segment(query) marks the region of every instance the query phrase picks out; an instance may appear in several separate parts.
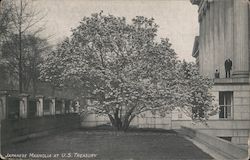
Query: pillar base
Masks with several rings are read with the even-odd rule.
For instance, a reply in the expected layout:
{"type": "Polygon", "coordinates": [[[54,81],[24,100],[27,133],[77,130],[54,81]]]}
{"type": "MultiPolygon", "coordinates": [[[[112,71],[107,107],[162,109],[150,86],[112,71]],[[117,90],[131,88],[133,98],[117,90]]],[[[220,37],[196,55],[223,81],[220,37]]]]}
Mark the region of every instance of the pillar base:
{"type": "Polygon", "coordinates": [[[24,93],[23,93],[19,95],[20,99],[19,110],[19,114],[20,118],[27,118],[28,114],[28,99],[29,95],[24,93]]]}
{"type": "Polygon", "coordinates": [[[50,101],[49,107],[50,109],[49,108],[50,112],[50,115],[55,115],[56,113],[55,105],[56,101],[56,98],[54,97],[49,97],[50,101]]]}
{"type": "Polygon", "coordinates": [[[7,91],[0,91],[0,121],[7,118],[7,96],[9,95],[7,91]]]}
{"type": "Polygon", "coordinates": [[[43,111],[44,97],[43,95],[37,95],[36,98],[38,100],[36,104],[37,110],[36,114],[38,117],[42,117],[43,116],[43,112],[45,111],[43,111]]]}

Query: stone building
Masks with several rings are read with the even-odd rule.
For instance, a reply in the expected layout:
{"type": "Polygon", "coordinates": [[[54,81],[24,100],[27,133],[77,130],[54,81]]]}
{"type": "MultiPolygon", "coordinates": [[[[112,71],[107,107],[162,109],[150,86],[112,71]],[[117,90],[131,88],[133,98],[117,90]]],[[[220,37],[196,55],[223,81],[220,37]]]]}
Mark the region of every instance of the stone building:
{"type": "Polygon", "coordinates": [[[250,47],[249,43],[250,35],[250,11],[249,6],[250,2],[247,0],[191,0],[191,3],[198,6],[199,35],[195,39],[192,56],[196,58],[196,62],[198,63],[201,74],[214,79],[214,85],[212,91],[216,101],[218,104],[220,109],[218,114],[210,118],[208,127],[196,126],[194,127],[199,128],[205,132],[228,140],[238,145],[246,146],[250,129],[250,81],[249,77],[250,65],[250,47]],[[232,63],[231,77],[226,79],[225,72],[225,68],[224,63],[226,59],[231,59],[232,63]],[[220,78],[215,78],[215,71],[218,70],[220,74],[220,78]]]}

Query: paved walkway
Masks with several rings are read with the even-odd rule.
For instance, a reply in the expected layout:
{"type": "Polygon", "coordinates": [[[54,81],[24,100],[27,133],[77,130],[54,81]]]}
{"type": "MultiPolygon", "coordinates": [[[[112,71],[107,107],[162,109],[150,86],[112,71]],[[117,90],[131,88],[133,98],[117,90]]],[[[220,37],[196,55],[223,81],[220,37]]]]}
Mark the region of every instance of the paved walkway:
{"type": "Polygon", "coordinates": [[[20,142],[3,148],[2,150],[4,154],[10,157],[20,157],[31,159],[103,159],[112,159],[117,160],[121,159],[134,160],[149,160],[182,159],[193,159],[202,160],[212,159],[212,157],[205,153],[189,141],[174,132],[140,132],[118,133],[107,131],[99,131],[91,130],[89,131],[80,130],[63,133],[53,136],[34,139],[24,142],[20,142]]]}

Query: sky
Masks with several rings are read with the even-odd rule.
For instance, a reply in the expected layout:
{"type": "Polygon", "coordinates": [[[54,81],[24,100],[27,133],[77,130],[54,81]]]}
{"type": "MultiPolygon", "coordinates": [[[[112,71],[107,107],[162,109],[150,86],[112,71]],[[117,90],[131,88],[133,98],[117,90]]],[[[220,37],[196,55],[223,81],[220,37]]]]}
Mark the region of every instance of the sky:
{"type": "Polygon", "coordinates": [[[191,4],[190,0],[33,0],[35,7],[39,10],[46,12],[47,16],[42,20],[46,27],[42,34],[52,37],[48,40],[53,44],[58,43],[66,37],[71,35],[71,29],[76,28],[83,17],[89,16],[93,13],[99,13],[102,9],[104,14],[111,14],[115,16],[121,16],[125,17],[129,23],[134,16],[144,16],[149,18],[153,17],[155,21],[160,27],[158,30],[158,39],[163,38],[169,38],[173,48],[176,52],[180,60],[181,59],[185,59],[188,61],[194,61],[194,59],[191,55],[195,36],[198,35],[198,18],[197,7],[191,4]]]}

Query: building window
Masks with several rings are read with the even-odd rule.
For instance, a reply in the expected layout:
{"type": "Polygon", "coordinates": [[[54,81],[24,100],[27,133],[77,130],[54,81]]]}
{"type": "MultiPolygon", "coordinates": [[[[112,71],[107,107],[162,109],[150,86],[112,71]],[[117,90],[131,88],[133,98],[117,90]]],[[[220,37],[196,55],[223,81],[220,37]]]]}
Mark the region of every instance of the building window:
{"type": "Polygon", "coordinates": [[[228,119],[232,118],[232,112],[233,92],[229,91],[225,91],[227,92],[219,92],[219,103],[220,109],[219,114],[219,118],[223,118],[228,119]]]}

